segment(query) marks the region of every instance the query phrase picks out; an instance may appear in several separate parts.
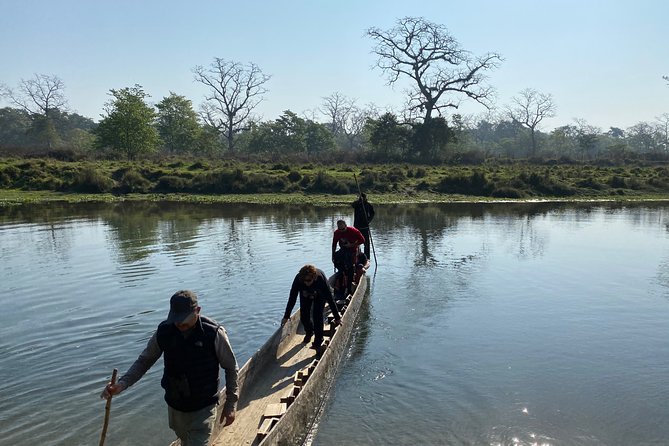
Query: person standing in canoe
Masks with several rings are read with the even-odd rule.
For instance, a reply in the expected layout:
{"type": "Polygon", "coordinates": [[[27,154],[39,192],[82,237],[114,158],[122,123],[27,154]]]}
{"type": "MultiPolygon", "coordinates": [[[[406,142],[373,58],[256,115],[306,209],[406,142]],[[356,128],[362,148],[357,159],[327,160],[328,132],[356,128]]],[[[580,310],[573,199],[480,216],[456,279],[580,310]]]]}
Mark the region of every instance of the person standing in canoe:
{"type": "Polygon", "coordinates": [[[314,337],[312,346],[318,355],[322,354],[323,331],[323,313],[326,300],[337,325],[340,321],[340,315],[334,300],[324,272],[313,265],[307,264],[299,270],[292,283],[287,304],[281,324],[282,327],[289,319],[297,299],[298,292],[300,296],[300,320],[305,330],[305,336],[302,343],[308,343],[314,337]]]}
{"type": "Polygon", "coordinates": [[[182,289],[170,298],[170,309],[167,319],[161,323],[138,358],[116,384],[109,383],[100,396],[105,399],[120,393],[135,383],[150,369],[160,356],[164,354],[164,370],[161,385],[165,390],[165,399],[167,403],[169,424],[181,441],[182,446],[207,446],[218,398],[219,386],[219,366],[225,370],[226,386],[226,398],[219,422],[228,425],[234,422],[238,397],[237,362],[224,328],[215,321],[200,314],[201,308],[194,292],[182,289]]]}
{"type": "Polygon", "coordinates": [[[344,220],[337,220],[337,228],[334,232],[332,244],[332,262],[337,265],[337,255],[336,257],[337,245],[342,249],[347,249],[350,253],[350,261],[345,270],[347,278],[347,293],[352,295],[352,283],[360,245],[365,243],[365,239],[361,232],[354,227],[349,227],[344,220]]]}
{"type": "Polygon", "coordinates": [[[375,214],[374,208],[367,200],[366,193],[361,193],[358,199],[351,204],[354,209],[354,219],[353,226],[359,230],[365,239],[364,244],[364,254],[369,260],[370,256],[370,231],[369,226],[375,214]]]}

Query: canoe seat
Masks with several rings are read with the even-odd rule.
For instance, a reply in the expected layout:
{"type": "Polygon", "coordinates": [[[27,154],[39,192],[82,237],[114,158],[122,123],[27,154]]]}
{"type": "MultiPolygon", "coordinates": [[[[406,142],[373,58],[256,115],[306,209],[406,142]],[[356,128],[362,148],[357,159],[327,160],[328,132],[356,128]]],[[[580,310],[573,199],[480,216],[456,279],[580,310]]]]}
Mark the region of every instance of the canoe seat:
{"type": "Polygon", "coordinates": [[[287,404],[282,402],[280,403],[274,403],[268,404],[266,408],[264,413],[264,417],[269,418],[277,418],[282,416],[286,412],[287,408],[287,404]]]}
{"type": "Polygon", "coordinates": [[[290,406],[295,399],[299,393],[301,387],[293,386],[288,391],[285,395],[281,397],[280,402],[284,403],[288,406],[286,407],[290,406]]]}
{"type": "Polygon", "coordinates": [[[306,378],[302,370],[299,370],[295,373],[293,381],[294,385],[299,387],[303,386],[306,382],[306,378]]]}
{"type": "Polygon", "coordinates": [[[324,335],[330,337],[334,336],[334,335],[336,331],[336,326],[332,324],[331,323],[327,329],[324,329],[324,335]]]}
{"type": "Polygon", "coordinates": [[[263,422],[259,428],[257,433],[257,437],[260,439],[264,438],[269,433],[272,428],[279,420],[279,418],[275,418],[271,417],[272,418],[264,418],[263,422]]]}

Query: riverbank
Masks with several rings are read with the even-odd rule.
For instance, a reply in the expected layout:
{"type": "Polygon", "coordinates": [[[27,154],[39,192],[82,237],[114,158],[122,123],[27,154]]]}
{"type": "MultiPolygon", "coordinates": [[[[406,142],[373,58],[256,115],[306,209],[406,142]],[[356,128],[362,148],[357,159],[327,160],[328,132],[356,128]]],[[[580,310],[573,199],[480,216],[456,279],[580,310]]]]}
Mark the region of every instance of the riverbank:
{"type": "Polygon", "coordinates": [[[0,204],[10,204],[61,201],[69,202],[168,201],[271,204],[282,203],[329,205],[352,202],[360,188],[378,203],[537,201],[629,201],[669,199],[669,167],[660,165],[628,166],[595,166],[584,164],[534,164],[522,163],[467,166],[442,165],[438,166],[389,165],[324,165],[313,163],[256,163],[231,160],[205,161],[168,160],[127,162],[106,160],[69,162],[50,159],[0,158],[0,204]]]}
{"type": "MultiPolygon", "coordinates": [[[[314,206],[326,206],[347,205],[356,199],[356,195],[302,194],[296,193],[199,195],[195,194],[136,194],[116,195],[108,193],[98,194],[85,194],[42,191],[0,190],[0,206],[6,206],[54,202],[76,203],[85,202],[105,202],[112,203],[125,201],[215,203],[264,204],[302,204],[314,206]]],[[[533,202],[616,202],[669,201],[669,194],[645,194],[607,197],[597,196],[523,198],[519,199],[480,197],[464,195],[422,192],[410,194],[390,193],[370,194],[370,199],[377,204],[450,203],[482,203],[489,202],[493,203],[508,202],[512,203],[533,202]]]]}

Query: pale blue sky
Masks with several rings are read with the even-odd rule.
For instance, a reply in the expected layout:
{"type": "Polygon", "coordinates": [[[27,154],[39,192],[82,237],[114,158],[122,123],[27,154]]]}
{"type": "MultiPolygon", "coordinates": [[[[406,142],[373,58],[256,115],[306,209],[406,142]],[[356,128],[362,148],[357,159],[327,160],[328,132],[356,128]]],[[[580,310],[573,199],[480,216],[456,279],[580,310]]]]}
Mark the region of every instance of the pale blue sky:
{"type": "MultiPolygon", "coordinates": [[[[573,122],[578,117],[606,130],[611,126],[625,128],[669,112],[669,87],[661,76],[669,74],[669,2],[662,0],[611,1],[579,0],[547,1],[442,0],[417,2],[386,0],[276,1],[70,0],[0,0],[0,82],[15,88],[21,78],[30,78],[35,73],[58,75],[66,85],[65,92],[72,110],[98,121],[109,90],[140,84],[156,103],[172,91],[190,98],[196,107],[201,103],[205,88],[193,81],[192,69],[197,65],[207,65],[216,57],[243,62],[252,61],[273,78],[267,85],[269,91],[256,113],[264,120],[275,119],[287,108],[299,114],[318,107],[324,97],[336,91],[357,100],[360,106],[371,102],[382,108],[398,108],[403,104],[402,88],[387,86],[380,70],[373,69],[372,41],[364,35],[368,27],[390,28],[400,16],[421,16],[445,26],[464,48],[477,55],[494,50],[505,58],[500,68],[490,73],[490,82],[497,90],[496,104],[502,106],[525,87],[554,95],[558,115],[543,126],[544,131],[573,122]]],[[[483,107],[473,103],[464,105],[459,112],[467,114],[486,112],[483,107]]]]}

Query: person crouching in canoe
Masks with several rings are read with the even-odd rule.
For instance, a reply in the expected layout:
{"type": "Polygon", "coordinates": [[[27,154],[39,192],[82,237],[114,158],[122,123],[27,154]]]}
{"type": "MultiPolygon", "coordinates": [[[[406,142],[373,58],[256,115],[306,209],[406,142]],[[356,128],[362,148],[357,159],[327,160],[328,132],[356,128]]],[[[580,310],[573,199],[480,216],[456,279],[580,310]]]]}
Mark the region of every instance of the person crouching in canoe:
{"type": "Polygon", "coordinates": [[[306,333],[303,342],[308,343],[314,337],[312,346],[318,355],[322,354],[323,331],[323,313],[326,300],[337,325],[340,321],[340,315],[334,300],[324,272],[313,265],[308,264],[303,266],[295,277],[291,286],[288,301],[281,324],[283,326],[289,319],[297,299],[298,291],[300,295],[300,319],[306,333]]]}

